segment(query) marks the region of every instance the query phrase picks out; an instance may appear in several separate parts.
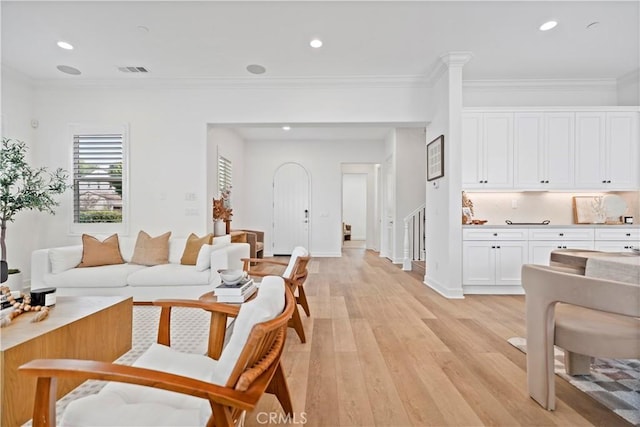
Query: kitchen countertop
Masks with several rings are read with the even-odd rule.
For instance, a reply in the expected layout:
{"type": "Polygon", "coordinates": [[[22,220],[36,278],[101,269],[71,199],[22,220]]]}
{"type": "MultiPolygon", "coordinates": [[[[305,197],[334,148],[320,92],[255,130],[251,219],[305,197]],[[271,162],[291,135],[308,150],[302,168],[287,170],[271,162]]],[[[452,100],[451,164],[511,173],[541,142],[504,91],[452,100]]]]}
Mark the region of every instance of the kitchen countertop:
{"type": "Polygon", "coordinates": [[[542,228],[546,229],[561,228],[623,228],[640,229],[640,224],[552,224],[544,225],[540,224],[522,225],[515,224],[511,225],[505,224],[498,224],[486,223],[482,225],[462,224],[462,228],[492,228],[503,229],[526,228],[542,228]]]}

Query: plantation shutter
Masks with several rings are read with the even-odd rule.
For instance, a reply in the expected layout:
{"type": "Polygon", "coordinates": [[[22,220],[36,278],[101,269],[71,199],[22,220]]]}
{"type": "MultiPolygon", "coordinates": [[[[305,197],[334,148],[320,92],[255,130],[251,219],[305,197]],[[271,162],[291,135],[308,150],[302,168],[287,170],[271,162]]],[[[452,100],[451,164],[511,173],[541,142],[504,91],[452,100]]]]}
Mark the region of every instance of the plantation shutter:
{"type": "Polygon", "coordinates": [[[123,177],[122,173],[123,157],[123,134],[92,134],[88,135],[74,135],[73,150],[74,206],[74,223],[122,223],[122,201],[123,177]]]}
{"type": "Polygon", "coordinates": [[[232,164],[230,160],[224,157],[219,155],[218,158],[218,190],[220,194],[227,189],[230,189],[232,186],[232,164]]]}

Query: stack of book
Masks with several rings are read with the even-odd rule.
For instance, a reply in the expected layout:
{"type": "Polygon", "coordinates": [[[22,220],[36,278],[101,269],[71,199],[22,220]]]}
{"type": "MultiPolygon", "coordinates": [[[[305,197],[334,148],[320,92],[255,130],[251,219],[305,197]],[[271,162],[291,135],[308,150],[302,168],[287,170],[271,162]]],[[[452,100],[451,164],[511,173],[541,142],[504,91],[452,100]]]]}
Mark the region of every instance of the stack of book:
{"type": "Polygon", "coordinates": [[[244,279],[236,284],[226,284],[224,283],[214,289],[214,294],[217,298],[217,302],[230,303],[242,303],[246,301],[256,292],[257,288],[253,280],[254,279],[244,279]]]}

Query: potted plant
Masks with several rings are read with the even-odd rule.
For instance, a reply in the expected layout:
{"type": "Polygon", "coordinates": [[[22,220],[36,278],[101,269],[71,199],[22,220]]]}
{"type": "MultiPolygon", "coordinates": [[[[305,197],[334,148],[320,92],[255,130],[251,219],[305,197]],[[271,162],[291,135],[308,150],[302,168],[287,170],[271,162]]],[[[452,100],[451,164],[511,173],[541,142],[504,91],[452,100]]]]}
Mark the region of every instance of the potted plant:
{"type": "Polygon", "coordinates": [[[0,282],[6,282],[9,271],[7,263],[6,235],[7,223],[15,221],[15,215],[22,210],[35,210],[54,213],[54,208],[58,203],[53,196],[63,193],[69,186],[67,183],[68,173],[60,167],[50,174],[45,167],[33,168],[25,160],[27,149],[26,143],[13,139],[2,137],[2,149],[0,153],[0,242],[2,274],[0,276],[0,282]]]}
{"type": "Polygon", "coordinates": [[[231,218],[233,214],[230,205],[230,187],[227,187],[221,194],[219,199],[213,199],[213,209],[214,231],[214,235],[218,236],[219,235],[229,234],[231,218]]]}

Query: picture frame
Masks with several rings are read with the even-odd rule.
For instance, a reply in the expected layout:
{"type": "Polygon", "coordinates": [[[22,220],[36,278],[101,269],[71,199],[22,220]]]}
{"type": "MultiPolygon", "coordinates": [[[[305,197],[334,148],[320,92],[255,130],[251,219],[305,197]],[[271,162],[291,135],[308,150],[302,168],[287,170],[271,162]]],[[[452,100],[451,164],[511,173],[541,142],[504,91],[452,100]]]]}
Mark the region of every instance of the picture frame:
{"type": "Polygon", "coordinates": [[[440,135],[428,144],[427,145],[427,181],[432,181],[444,176],[444,135],[440,135]]]}

